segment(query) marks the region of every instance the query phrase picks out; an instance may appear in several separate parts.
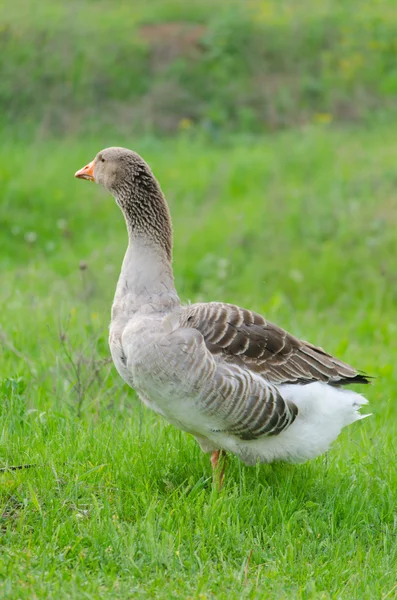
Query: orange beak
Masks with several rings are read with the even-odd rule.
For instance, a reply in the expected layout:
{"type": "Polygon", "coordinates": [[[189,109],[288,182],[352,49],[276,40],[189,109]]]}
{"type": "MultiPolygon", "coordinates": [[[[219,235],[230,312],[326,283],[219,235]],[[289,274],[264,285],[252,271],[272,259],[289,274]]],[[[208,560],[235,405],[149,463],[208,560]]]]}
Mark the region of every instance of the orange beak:
{"type": "Polygon", "coordinates": [[[94,160],[84,167],[76,172],[75,175],[76,178],[85,179],[92,181],[95,181],[94,176],[94,172],[95,158],[94,160]]]}

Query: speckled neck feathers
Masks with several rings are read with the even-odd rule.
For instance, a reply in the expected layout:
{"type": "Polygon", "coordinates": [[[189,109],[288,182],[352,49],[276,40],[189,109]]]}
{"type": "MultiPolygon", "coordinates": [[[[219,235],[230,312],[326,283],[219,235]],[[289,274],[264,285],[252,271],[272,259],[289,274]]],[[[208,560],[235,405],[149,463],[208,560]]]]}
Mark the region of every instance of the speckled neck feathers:
{"type": "Polygon", "coordinates": [[[159,185],[147,164],[138,155],[132,154],[125,157],[125,162],[122,166],[121,176],[117,178],[117,170],[113,177],[111,190],[124,215],[128,231],[129,243],[124,259],[116,291],[113,307],[113,318],[121,314],[124,318],[145,306],[160,312],[167,312],[179,304],[179,299],[175,289],[172,267],[172,229],[170,213],[166,201],[159,185]]]}
{"type": "Polygon", "coordinates": [[[171,263],[172,257],[172,229],[170,213],[162,191],[158,183],[147,164],[142,160],[135,162],[131,176],[116,183],[112,191],[125,217],[128,232],[131,244],[136,239],[144,240],[158,248],[161,254],[165,254],[166,259],[171,263]]]}

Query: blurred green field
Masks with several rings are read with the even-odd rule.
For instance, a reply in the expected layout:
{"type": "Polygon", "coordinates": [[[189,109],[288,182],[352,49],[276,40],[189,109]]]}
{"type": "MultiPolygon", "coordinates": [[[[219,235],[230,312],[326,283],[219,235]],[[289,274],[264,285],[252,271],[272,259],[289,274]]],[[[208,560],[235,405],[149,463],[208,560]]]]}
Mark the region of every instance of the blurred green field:
{"type": "Polygon", "coordinates": [[[224,0],[215,7],[210,0],[141,0],[112,2],[108,0],[45,0],[34,2],[4,0],[0,7],[0,126],[39,127],[42,134],[96,132],[109,125],[121,132],[169,133],[186,128],[203,128],[216,136],[225,130],[244,132],[270,131],[302,123],[363,121],[375,110],[395,111],[397,96],[396,40],[397,4],[390,0],[299,0],[224,0]]]}
{"type": "Polygon", "coordinates": [[[0,472],[0,595],[5,598],[237,598],[367,599],[396,598],[396,474],[395,463],[397,356],[396,342],[397,162],[396,120],[361,127],[340,129],[319,124],[261,137],[233,136],[222,143],[186,132],[169,140],[105,133],[93,137],[49,139],[9,137],[0,147],[1,209],[1,427],[0,456],[1,465],[36,464],[34,469],[0,472]],[[110,365],[107,338],[110,305],[126,243],[125,225],[113,200],[97,186],[74,180],[73,174],[102,147],[114,144],[131,146],[147,159],[162,185],[172,211],[175,234],[174,264],[177,284],[182,300],[225,300],[255,309],[295,334],[320,345],[378,378],[367,391],[374,416],[345,430],[327,455],[303,466],[272,465],[248,469],[231,457],[223,492],[212,489],[210,463],[192,439],[142,407],[110,365]]]}

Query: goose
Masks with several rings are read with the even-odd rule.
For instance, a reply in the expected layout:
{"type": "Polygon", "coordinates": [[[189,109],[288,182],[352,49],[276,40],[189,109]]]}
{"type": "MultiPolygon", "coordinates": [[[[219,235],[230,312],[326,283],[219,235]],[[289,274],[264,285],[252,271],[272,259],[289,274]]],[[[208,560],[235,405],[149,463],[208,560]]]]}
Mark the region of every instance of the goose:
{"type": "MultiPolygon", "coordinates": [[[[232,453],[248,465],[278,461],[301,463],[325,453],[344,427],[369,415],[361,414],[359,409],[368,402],[362,395],[342,387],[351,384],[369,384],[368,376],[317,347],[294,336],[253,311],[231,304],[216,302],[182,305],[175,288],[172,264],[172,224],[168,206],[159,184],[148,165],[136,152],[120,147],[109,147],[99,152],[93,161],[75,173],[75,177],[97,182],[113,195],[124,216],[128,235],[128,244],[112,304],[109,343],[113,362],[122,379],[136,391],[143,403],[161,415],[170,423],[195,437],[203,452],[210,454],[214,474],[219,472],[226,453],[232,453]]],[[[224,465],[220,476],[223,482],[224,465]]]]}

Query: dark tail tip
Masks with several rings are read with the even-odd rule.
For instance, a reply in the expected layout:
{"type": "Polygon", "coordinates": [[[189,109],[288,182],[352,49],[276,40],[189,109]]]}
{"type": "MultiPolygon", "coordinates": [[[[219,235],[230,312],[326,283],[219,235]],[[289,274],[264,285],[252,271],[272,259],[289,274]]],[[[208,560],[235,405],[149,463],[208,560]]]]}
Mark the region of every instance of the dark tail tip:
{"type": "Polygon", "coordinates": [[[358,373],[354,376],[350,377],[341,379],[338,383],[340,385],[361,384],[371,384],[372,382],[375,378],[364,373],[358,373]]]}

